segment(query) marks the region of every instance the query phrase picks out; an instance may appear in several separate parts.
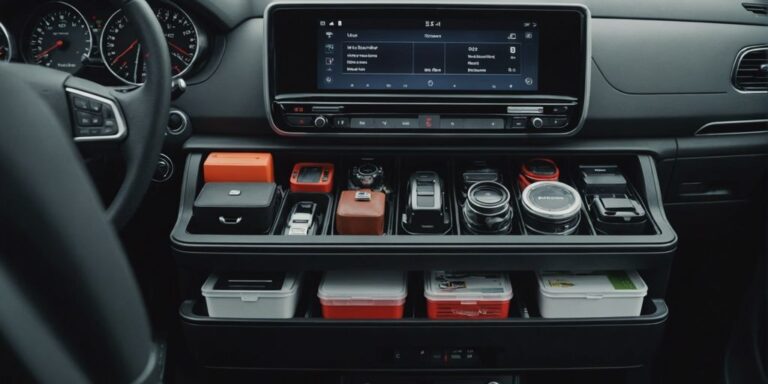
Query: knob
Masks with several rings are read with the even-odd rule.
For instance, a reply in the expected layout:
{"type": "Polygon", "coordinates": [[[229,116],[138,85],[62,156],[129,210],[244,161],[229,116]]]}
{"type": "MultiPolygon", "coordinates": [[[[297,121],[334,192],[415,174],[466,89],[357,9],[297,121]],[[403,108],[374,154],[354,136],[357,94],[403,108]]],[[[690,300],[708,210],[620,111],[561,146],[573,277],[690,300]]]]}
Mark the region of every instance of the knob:
{"type": "Polygon", "coordinates": [[[328,124],[328,120],[325,116],[321,115],[318,115],[314,120],[314,126],[318,128],[322,128],[326,126],[328,124]]]}
{"type": "Polygon", "coordinates": [[[543,119],[536,117],[531,120],[531,123],[533,127],[538,129],[543,127],[544,123],[543,119]]]}
{"type": "Polygon", "coordinates": [[[169,114],[167,125],[167,129],[170,134],[174,135],[178,135],[184,132],[187,128],[189,124],[189,120],[186,114],[181,111],[176,109],[172,109],[169,114]]]}
{"type": "Polygon", "coordinates": [[[174,166],[172,160],[166,155],[161,153],[157,163],[155,171],[152,179],[156,182],[161,183],[166,181],[170,179],[173,175],[174,170],[174,166]]]}

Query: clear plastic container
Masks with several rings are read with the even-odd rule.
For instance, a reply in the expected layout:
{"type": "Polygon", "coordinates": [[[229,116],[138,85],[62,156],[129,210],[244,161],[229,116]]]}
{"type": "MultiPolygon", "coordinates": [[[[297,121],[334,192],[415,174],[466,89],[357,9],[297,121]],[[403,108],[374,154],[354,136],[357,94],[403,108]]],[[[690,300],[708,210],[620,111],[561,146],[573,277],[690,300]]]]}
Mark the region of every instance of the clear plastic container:
{"type": "Polygon", "coordinates": [[[407,294],[406,272],[372,271],[329,271],[324,274],[317,293],[322,306],[323,317],[329,319],[399,319],[403,317],[404,305],[407,294]]]}
{"type": "Polygon", "coordinates": [[[514,295],[509,277],[506,273],[488,272],[432,271],[425,273],[425,296],[427,300],[427,314],[430,319],[500,319],[508,317],[510,301],[514,295]]]}
{"type": "Polygon", "coordinates": [[[604,271],[602,272],[541,272],[537,273],[539,288],[539,305],[542,318],[591,318],[640,316],[643,300],[647,293],[647,286],[636,271],[604,271]]]}
{"type": "Polygon", "coordinates": [[[219,276],[214,274],[209,277],[201,288],[202,294],[205,298],[209,316],[223,318],[293,318],[298,303],[301,275],[294,273],[239,273],[219,276]]]}

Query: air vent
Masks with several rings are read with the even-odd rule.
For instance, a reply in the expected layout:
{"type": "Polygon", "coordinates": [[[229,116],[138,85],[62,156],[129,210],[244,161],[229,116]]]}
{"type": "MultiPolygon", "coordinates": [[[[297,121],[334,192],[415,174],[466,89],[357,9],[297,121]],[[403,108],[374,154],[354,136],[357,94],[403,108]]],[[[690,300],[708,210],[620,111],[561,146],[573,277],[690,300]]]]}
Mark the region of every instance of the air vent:
{"type": "Polygon", "coordinates": [[[742,6],[747,10],[756,14],[761,15],[768,15],[768,4],[746,3],[742,3],[742,6]]]}
{"type": "Polygon", "coordinates": [[[736,89],[745,92],[761,92],[768,91],[768,47],[756,47],[743,50],[737,58],[735,70],[733,76],[733,83],[736,89]]]}

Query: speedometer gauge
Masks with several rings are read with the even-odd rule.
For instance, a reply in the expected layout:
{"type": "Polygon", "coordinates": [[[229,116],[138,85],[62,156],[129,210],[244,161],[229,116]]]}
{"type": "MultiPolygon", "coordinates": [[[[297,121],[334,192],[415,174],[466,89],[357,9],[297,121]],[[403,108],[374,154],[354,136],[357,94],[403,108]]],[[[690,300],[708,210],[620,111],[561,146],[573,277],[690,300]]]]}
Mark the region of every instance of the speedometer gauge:
{"type": "Polygon", "coordinates": [[[92,38],[90,29],[83,15],[71,5],[63,2],[53,2],[45,5],[37,17],[33,18],[26,35],[26,45],[24,51],[24,56],[27,62],[34,63],[52,68],[74,73],[80,69],[89,56],[92,48],[92,38]]]}
{"type": "MultiPolygon", "coordinates": [[[[121,10],[114,13],[106,23],[102,33],[101,44],[101,51],[103,59],[108,69],[117,77],[126,83],[135,84],[142,84],[146,79],[146,60],[151,60],[151,53],[144,50],[127,16],[121,10]]],[[[198,55],[200,45],[197,28],[189,16],[176,6],[169,3],[163,3],[155,8],[155,14],[161,26],[166,39],[171,60],[171,73],[174,78],[184,75],[191,67],[198,55]]]]}
{"type": "Polygon", "coordinates": [[[5,28],[1,22],[0,25],[0,62],[5,62],[10,61],[11,55],[11,41],[10,36],[5,28]]]}

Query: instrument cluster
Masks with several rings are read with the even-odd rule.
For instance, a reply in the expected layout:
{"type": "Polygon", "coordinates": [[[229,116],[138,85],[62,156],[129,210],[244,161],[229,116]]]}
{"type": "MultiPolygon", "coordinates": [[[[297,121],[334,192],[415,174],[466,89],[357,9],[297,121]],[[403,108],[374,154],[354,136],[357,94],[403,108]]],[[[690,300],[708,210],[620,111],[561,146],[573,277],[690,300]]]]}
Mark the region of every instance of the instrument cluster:
{"type": "MultiPolygon", "coordinates": [[[[0,19],[0,61],[24,62],[48,67],[68,72],[83,77],[117,84],[138,85],[146,80],[146,62],[151,59],[151,52],[144,50],[131,22],[122,10],[115,10],[106,2],[74,0],[70,1],[47,1],[35,3],[30,9],[18,9],[15,16],[6,20],[0,19]]],[[[149,2],[165,34],[171,60],[171,72],[174,78],[184,77],[201,61],[200,56],[206,47],[207,38],[204,32],[186,11],[174,3],[164,0],[149,2]]]]}

